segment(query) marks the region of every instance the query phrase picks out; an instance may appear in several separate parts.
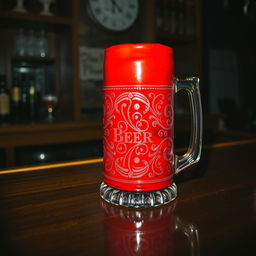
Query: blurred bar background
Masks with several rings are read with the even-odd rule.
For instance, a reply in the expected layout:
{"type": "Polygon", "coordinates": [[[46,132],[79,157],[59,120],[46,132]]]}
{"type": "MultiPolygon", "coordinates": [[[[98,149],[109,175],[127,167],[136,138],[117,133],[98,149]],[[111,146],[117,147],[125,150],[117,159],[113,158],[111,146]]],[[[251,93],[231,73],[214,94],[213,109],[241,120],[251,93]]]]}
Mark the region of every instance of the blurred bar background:
{"type": "MultiPolygon", "coordinates": [[[[204,114],[204,144],[222,141],[230,141],[255,137],[256,131],[256,86],[255,77],[256,41],[255,37],[256,25],[256,0],[243,1],[215,0],[149,0],[127,1],[128,11],[120,14],[131,20],[129,12],[136,11],[136,18],[126,30],[115,31],[115,26],[110,30],[101,25],[94,14],[102,10],[93,9],[93,4],[108,8],[107,3],[113,1],[87,0],[0,0],[0,168],[102,157],[102,99],[103,85],[102,66],[104,49],[112,45],[123,43],[138,43],[153,42],[162,43],[174,48],[175,74],[180,78],[197,75],[200,79],[204,114]]],[[[188,146],[190,132],[190,114],[186,95],[181,93],[175,96],[175,147],[179,148],[188,146]]],[[[114,3],[120,4],[118,0],[114,3]]]]}

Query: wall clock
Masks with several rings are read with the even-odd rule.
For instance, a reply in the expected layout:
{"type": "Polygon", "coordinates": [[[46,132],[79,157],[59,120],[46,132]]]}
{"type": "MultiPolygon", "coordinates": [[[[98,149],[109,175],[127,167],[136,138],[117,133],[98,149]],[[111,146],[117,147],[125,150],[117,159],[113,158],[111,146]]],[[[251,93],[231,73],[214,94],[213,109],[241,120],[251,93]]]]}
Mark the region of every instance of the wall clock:
{"type": "Polygon", "coordinates": [[[134,23],[138,15],[139,9],[139,0],[88,0],[88,5],[89,11],[94,20],[103,27],[109,30],[118,32],[119,31],[123,31],[131,27],[134,23]]]}

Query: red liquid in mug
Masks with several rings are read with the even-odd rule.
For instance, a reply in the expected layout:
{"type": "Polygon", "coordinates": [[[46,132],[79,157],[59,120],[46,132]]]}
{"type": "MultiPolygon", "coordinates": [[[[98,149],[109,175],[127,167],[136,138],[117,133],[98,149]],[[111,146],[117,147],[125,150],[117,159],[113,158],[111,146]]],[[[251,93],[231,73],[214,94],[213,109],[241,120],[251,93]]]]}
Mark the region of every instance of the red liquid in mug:
{"type": "Polygon", "coordinates": [[[173,184],[174,161],[173,148],[173,92],[173,79],[174,75],[173,54],[172,48],[159,44],[125,44],[113,46],[105,50],[104,75],[104,182],[111,187],[123,190],[136,191],[145,191],[162,189],[173,184]]]}

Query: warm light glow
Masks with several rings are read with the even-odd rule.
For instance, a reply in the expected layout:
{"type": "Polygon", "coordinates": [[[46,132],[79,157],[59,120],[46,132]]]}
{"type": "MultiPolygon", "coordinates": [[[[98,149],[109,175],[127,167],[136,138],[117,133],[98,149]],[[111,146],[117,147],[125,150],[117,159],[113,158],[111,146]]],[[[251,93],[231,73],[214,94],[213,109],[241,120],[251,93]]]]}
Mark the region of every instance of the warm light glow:
{"type": "MultiPolygon", "coordinates": [[[[90,164],[101,163],[103,162],[103,158],[97,158],[95,159],[83,160],[60,163],[50,164],[45,164],[36,166],[24,167],[20,167],[12,169],[0,170],[0,175],[3,175],[13,173],[25,172],[32,171],[49,169],[65,167],[73,166],[90,164]]],[[[247,139],[249,140],[244,140],[229,142],[218,143],[214,144],[208,145],[203,146],[204,149],[230,147],[248,144],[256,143],[256,139],[247,139]]],[[[175,150],[176,153],[185,151],[187,149],[185,148],[180,148],[175,150]]]]}
{"type": "Polygon", "coordinates": [[[99,158],[95,159],[83,160],[69,162],[50,164],[46,164],[35,166],[17,168],[4,170],[0,171],[0,175],[15,173],[25,172],[41,170],[49,169],[53,169],[57,168],[75,166],[89,164],[101,163],[103,162],[103,158],[99,158]]]}

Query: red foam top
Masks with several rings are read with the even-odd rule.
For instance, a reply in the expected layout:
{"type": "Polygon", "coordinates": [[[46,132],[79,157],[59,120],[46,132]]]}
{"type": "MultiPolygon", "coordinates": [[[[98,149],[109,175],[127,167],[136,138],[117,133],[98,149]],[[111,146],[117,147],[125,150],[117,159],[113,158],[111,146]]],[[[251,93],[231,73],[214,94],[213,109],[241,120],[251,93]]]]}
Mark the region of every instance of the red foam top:
{"type": "Polygon", "coordinates": [[[171,85],[173,82],[174,67],[173,58],[173,49],[162,44],[146,43],[142,44],[122,44],[109,47],[105,50],[104,69],[104,84],[107,85],[171,85]]]}

